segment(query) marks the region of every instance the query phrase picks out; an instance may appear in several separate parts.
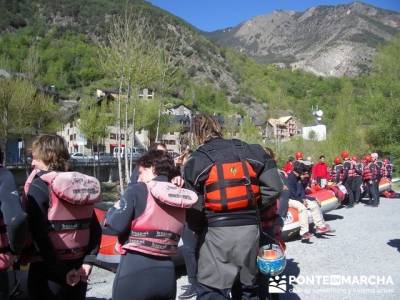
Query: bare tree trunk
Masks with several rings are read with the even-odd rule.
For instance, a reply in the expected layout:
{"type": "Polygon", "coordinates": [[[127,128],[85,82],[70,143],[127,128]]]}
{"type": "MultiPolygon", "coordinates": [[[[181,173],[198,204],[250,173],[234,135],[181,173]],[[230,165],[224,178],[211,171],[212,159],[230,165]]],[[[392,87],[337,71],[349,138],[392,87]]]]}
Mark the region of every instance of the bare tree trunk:
{"type": "MultiPolygon", "coordinates": [[[[7,154],[6,150],[7,140],[7,136],[5,133],[5,135],[1,140],[1,146],[0,148],[2,152],[3,150],[3,161],[0,161],[0,165],[6,166],[6,152],[7,154]]],[[[5,131],[6,133],[6,130],[5,131]]]]}
{"type": "MultiPolygon", "coordinates": [[[[94,160],[94,148],[93,139],[91,142],[91,155],[93,158],[94,160]]],[[[93,163],[93,176],[96,177],[96,166],[95,161],[91,162],[93,163]]]]}
{"type": "MultiPolygon", "coordinates": [[[[135,105],[133,109],[132,120],[132,133],[131,148],[133,149],[135,146],[135,123],[136,111],[136,107],[135,105]]],[[[133,155],[131,155],[130,162],[130,174],[132,174],[133,170],[133,155]]]]}
{"type": "MultiPolygon", "coordinates": [[[[128,103],[130,99],[130,89],[131,87],[129,82],[128,87],[128,91],[127,100],[125,104],[125,122],[124,127],[125,147],[124,163],[125,161],[125,182],[127,185],[130,181],[129,164],[128,150],[127,152],[128,146],[128,103]]],[[[130,157],[132,157],[132,150],[134,149],[131,149],[130,157]]]]}
{"type": "Polygon", "coordinates": [[[161,96],[160,101],[158,113],[157,127],[156,132],[156,142],[159,142],[159,135],[161,119],[162,106],[163,104],[162,98],[161,96]]]}
{"type": "Polygon", "coordinates": [[[117,122],[117,130],[118,132],[117,137],[118,151],[117,155],[118,165],[119,178],[120,188],[120,193],[123,194],[124,190],[123,180],[123,176],[121,158],[121,153],[120,155],[121,147],[121,97],[123,80],[123,76],[121,76],[119,89],[118,100],[117,122]]]}

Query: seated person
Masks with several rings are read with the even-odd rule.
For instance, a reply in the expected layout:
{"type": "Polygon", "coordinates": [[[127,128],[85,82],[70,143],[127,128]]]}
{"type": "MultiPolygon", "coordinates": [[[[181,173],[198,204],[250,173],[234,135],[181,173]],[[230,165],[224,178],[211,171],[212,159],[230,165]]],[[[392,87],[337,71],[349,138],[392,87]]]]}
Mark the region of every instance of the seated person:
{"type": "Polygon", "coordinates": [[[289,203],[289,207],[292,207],[298,210],[299,214],[300,232],[302,240],[307,241],[313,236],[309,231],[308,215],[307,210],[308,208],[311,212],[312,218],[314,223],[316,227],[316,233],[320,234],[325,233],[334,232],[330,227],[324,220],[320,207],[317,201],[313,198],[309,196],[306,196],[303,183],[303,176],[304,172],[307,168],[303,163],[299,162],[295,162],[293,171],[289,173],[287,180],[290,198],[289,203]]]}

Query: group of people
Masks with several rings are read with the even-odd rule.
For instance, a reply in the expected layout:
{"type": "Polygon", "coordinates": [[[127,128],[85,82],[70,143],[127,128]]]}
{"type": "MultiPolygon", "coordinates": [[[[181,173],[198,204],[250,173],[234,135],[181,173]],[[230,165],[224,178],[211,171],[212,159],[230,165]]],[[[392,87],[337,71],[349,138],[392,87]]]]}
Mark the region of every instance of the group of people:
{"type": "Polygon", "coordinates": [[[342,151],[340,156],[336,156],[331,167],[325,162],[325,155],[320,155],[318,163],[312,164],[309,160],[303,161],[303,152],[295,152],[296,159],[290,157],[282,169],[286,172],[290,172],[293,168],[294,162],[297,161],[303,162],[312,166],[310,173],[311,180],[309,184],[317,184],[323,188],[330,182],[340,187],[343,186],[347,201],[347,207],[352,208],[356,204],[360,203],[363,195],[368,195],[369,199],[368,205],[375,207],[379,207],[379,184],[382,178],[392,179],[393,171],[393,165],[388,158],[381,160],[376,152],[366,155],[361,159],[354,155],[350,157],[349,151],[342,151]]]}
{"type": "MultiPolygon", "coordinates": [[[[268,148],[234,139],[224,139],[219,123],[210,115],[198,114],[192,120],[192,132],[198,147],[192,154],[188,152],[175,163],[162,144],[156,144],[139,159],[124,193],[107,213],[103,225],[97,219],[93,208],[101,199],[100,183],[95,178],[67,170],[69,156],[65,140],[57,135],[42,135],[35,140],[32,147],[33,170],[26,183],[21,202],[11,173],[0,165],[0,202],[1,206],[0,225],[1,240],[0,249],[0,300],[8,299],[7,270],[17,258],[22,263],[29,263],[28,290],[31,299],[85,299],[88,278],[100,245],[102,231],[119,237],[116,249],[122,256],[114,280],[112,295],[113,300],[150,299],[176,299],[176,278],[172,256],[177,254],[179,239],[183,241],[183,251],[189,282],[179,299],[188,299],[195,296],[199,299],[270,299],[268,292],[268,275],[259,274],[256,262],[260,246],[271,244],[286,249],[280,233],[289,206],[299,210],[302,223],[301,234],[303,240],[310,240],[307,211],[310,209],[318,234],[334,232],[325,221],[317,202],[305,192],[314,181],[323,186],[325,180],[333,180],[344,185],[350,191],[359,175],[364,179],[375,202],[376,185],[380,177],[377,158],[372,158],[358,174],[357,159],[349,160],[348,153],[342,153],[346,162],[337,161],[330,171],[324,165],[324,156],[313,167],[298,155],[284,167],[284,171],[278,170],[273,152],[268,148]]],[[[355,193],[349,205],[359,201],[359,194],[355,193]]]]}

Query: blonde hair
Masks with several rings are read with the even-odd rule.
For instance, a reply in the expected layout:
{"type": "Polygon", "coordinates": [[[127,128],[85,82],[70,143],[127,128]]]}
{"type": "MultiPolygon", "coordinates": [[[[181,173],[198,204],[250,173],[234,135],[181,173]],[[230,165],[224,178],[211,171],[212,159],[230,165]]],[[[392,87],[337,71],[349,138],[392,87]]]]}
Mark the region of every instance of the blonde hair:
{"type": "Polygon", "coordinates": [[[68,164],[69,154],[66,142],[61,136],[57,135],[52,135],[46,134],[40,136],[34,140],[32,147],[32,154],[35,159],[40,159],[48,166],[49,170],[56,171],[67,171],[69,167],[68,164]]]}
{"type": "Polygon", "coordinates": [[[200,113],[193,118],[192,127],[193,133],[197,143],[202,144],[206,141],[216,137],[222,137],[222,132],[221,127],[217,120],[208,114],[200,113]]]}

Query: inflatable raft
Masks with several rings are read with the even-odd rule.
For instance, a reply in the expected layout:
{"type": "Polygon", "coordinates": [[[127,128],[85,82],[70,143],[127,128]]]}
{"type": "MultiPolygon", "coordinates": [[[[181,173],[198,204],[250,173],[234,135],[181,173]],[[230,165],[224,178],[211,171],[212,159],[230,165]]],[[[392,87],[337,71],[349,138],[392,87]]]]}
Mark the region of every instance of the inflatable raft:
{"type": "Polygon", "coordinates": [[[379,185],[379,191],[380,193],[391,190],[392,186],[391,185],[391,181],[387,178],[384,177],[380,180],[379,185]]]}

